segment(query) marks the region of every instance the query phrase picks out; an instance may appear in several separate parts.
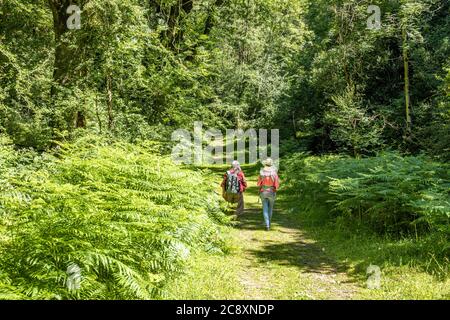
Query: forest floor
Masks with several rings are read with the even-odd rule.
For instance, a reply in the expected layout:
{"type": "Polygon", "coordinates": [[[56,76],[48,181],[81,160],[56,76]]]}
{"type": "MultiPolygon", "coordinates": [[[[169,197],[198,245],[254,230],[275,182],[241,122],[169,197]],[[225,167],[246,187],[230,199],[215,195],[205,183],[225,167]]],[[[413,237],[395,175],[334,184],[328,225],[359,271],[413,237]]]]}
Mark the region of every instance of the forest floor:
{"type": "Polygon", "coordinates": [[[447,285],[450,281],[440,282],[425,272],[418,271],[406,265],[387,266],[383,281],[384,289],[367,289],[365,269],[368,261],[374,260],[382,246],[390,246],[392,243],[376,243],[368,239],[335,239],[335,227],[311,226],[306,218],[299,213],[294,201],[288,197],[279,196],[276,202],[271,231],[265,231],[256,182],[257,172],[247,172],[248,188],[245,194],[245,213],[237,219],[235,227],[231,228],[228,237],[233,246],[229,253],[223,255],[199,254],[191,261],[186,274],[172,283],[167,298],[172,299],[227,299],[270,300],[315,300],[330,299],[337,300],[360,299],[413,299],[446,298],[448,293],[447,285]]]}

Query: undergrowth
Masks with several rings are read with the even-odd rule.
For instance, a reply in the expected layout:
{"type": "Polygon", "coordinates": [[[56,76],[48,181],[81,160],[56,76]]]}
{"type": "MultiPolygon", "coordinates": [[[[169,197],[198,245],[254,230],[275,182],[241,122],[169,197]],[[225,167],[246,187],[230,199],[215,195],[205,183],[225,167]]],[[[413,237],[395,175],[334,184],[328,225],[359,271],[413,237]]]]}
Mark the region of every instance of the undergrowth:
{"type": "Polygon", "coordinates": [[[94,137],[85,137],[73,143],[63,143],[52,153],[39,154],[29,151],[19,155],[3,138],[0,148],[0,299],[150,299],[164,297],[166,284],[168,280],[182,273],[192,252],[197,250],[209,253],[220,253],[228,248],[221,232],[221,225],[227,221],[214,188],[212,179],[198,171],[174,165],[168,157],[159,155],[157,146],[149,143],[138,146],[94,137]]]}
{"type": "Polygon", "coordinates": [[[415,156],[404,157],[395,153],[383,153],[376,157],[357,159],[339,156],[330,156],[314,157],[298,154],[292,156],[284,162],[284,174],[286,178],[284,191],[300,215],[304,225],[309,224],[317,226],[313,230],[321,230],[321,238],[326,239],[324,243],[342,243],[344,247],[336,246],[333,252],[342,252],[346,256],[355,251],[356,271],[365,275],[366,261],[384,266],[389,265],[399,266],[406,265],[428,273],[440,279],[449,278],[450,234],[449,165],[435,162],[423,156],[415,156]]]}

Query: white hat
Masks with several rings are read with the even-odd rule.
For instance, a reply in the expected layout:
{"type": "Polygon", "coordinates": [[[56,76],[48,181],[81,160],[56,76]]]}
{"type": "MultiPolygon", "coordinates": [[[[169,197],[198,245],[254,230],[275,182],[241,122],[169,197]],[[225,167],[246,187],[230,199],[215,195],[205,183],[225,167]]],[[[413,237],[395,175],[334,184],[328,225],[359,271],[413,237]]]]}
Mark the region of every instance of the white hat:
{"type": "Polygon", "coordinates": [[[265,166],[269,167],[273,166],[273,160],[270,158],[265,159],[267,160],[262,161],[262,164],[265,166]]]}

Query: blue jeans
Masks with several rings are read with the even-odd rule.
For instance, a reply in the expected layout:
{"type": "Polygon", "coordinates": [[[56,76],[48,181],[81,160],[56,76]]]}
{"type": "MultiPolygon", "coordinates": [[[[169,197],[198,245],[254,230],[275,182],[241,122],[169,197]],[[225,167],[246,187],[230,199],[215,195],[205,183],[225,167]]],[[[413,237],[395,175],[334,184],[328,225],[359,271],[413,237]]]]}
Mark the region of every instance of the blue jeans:
{"type": "Polygon", "coordinates": [[[270,227],[273,213],[273,209],[275,201],[276,195],[277,194],[273,194],[273,196],[269,197],[263,197],[261,194],[261,199],[262,203],[264,220],[265,220],[266,227],[270,227]]]}

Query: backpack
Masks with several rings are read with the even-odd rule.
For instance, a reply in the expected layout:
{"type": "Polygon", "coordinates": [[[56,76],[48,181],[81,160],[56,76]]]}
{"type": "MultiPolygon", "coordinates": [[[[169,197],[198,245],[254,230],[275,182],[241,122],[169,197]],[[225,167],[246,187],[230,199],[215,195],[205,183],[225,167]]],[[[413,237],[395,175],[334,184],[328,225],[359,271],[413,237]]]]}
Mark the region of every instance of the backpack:
{"type": "Polygon", "coordinates": [[[227,171],[226,187],[226,191],[227,193],[236,194],[240,193],[240,185],[238,176],[235,172],[227,171]]]}
{"type": "Polygon", "coordinates": [[[263,181],[261,188],[260,195],[263,198],[272,198],[274,195],[275,194],[274,187],[275,180],[273,176],[272,175],[270,176],[261,176],[261,177],[263,181]]]}

